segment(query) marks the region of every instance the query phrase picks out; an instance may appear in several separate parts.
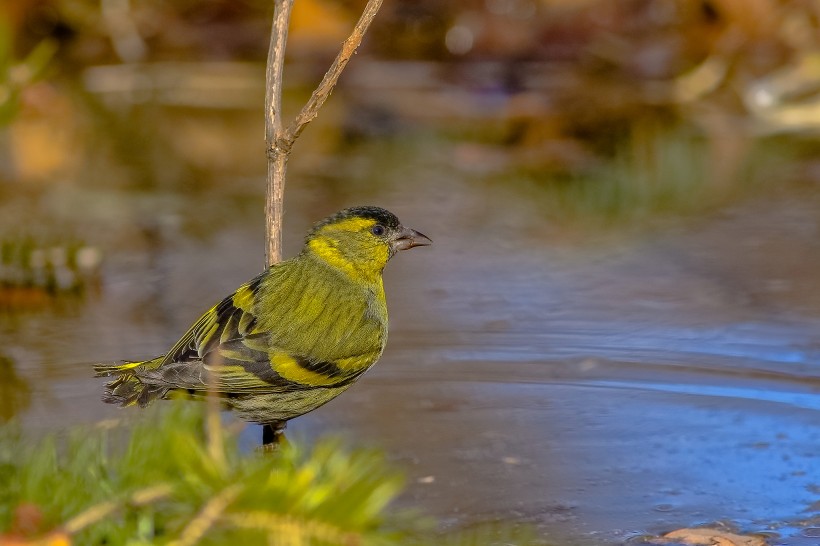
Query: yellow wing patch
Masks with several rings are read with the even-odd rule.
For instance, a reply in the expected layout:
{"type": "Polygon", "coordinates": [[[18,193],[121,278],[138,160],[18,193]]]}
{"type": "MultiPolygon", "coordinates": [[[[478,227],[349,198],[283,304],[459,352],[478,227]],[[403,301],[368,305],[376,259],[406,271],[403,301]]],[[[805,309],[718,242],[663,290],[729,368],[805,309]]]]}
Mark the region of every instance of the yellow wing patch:
{"type": "Polygon", "coordinates": [[[334,361],[334,364],[341,370],[345,372],[356,372],[369,367],[376,361],[381,354],[381,351],[380,351],[344,358],[334,361]]]}
{"type": "Polygon", "coordinates": [[[340,378],[336,377],[332,377],[309,370],[303,367],[292,357],[284,353],[278,352],[270,354],[270,361],[272,369],[286,380],[310,386],[330,386],[339,383],[340,378]]]}
{"type": "Polygon", "coordinates": [[[254,304],[254,292],[247,284],[240,287],[234,294],[232,298],[233,305],[237,308],[247,313],[252,313],[254,304]]]}

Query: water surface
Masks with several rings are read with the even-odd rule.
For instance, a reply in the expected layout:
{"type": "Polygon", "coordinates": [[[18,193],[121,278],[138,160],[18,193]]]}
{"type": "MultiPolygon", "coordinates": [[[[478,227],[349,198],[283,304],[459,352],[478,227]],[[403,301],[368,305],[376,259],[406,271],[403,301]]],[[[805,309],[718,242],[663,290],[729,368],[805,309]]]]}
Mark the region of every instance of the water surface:
{"type": "MultiPolygon", "coordinates": [[[[404,223],[430,235],[436,244],[397,256],[385,271],[392,330],[383,360],[344,396],[289,425],[290,437],[310,441],[323,434],[343,435],[354,445],[380,446],[408,474],[410,486],[400,503],[422,508],[452,527],[493,519],[529,522],[558,544],[618,544],[636,535],[719,521],[744,531],[773,532],[775,545],[817,546],[812,534],[820,522],[820,218],[820,192],[803,190],[747,199],[716,213],[641,230],[571,232],[543,213],[537,194],[511,186],[483,185],[433,161],[384,166],[369,156],[352,165],[339,159],[342,172],[385,181],[377,185],[316,177],[292,178],[286,199],[287,248],[294,253],[311,222],[345,206],[375,203],[395,211],[404,223]]],[[[245,182],[232,198],[207,192],[159,195],[137,209],[141,235],[99,234],[107,255],[101,292],[72,307],[6,316],[0,330],[3,351],[31,394],[20,399],[18,417],[33,430],[52,429],[124,414],[99,401],[103,380],[91,378],[92,362],[152,357],[165,351],[200,313],[260,270],[262,262],[262,178],[245,182]]],[[[72,195],[71,205],[91,207],[106,196],[100,189],[72,195]]],[[[251,426],[243,441],[255,442],[260,430],[251,426]]]]}

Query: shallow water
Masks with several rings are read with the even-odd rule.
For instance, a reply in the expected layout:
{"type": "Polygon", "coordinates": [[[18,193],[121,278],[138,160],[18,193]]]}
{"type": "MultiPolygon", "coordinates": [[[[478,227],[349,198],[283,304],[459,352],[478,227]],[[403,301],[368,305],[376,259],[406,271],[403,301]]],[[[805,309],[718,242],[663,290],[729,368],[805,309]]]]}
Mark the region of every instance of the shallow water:
{"type": "MultiPolygon", "coordinates": [[[[291,180],[286,199],[287,248],[293,253],[309,223],[344,206],[373,202],[393,210],[408,225],[432,236],[435,245],[396,256],[385,273],[391,316],[390,342],[381,362],[344,396],[289,425],[288,436],[310,440],[326,433],[342,435],[353,443],[380,447],[408,474],[410,487],[401,503],[422,508],[452,526],[496,519],[531,522],[557,544],[617,544],[642,534],[719,521],[744,531],[773,532],[775,545],[816,546],[820,491],[820,192],[804,190],[748,200],[712,215],[638,232],[568,234],[542,213],[537,199],[512,187],[476,186],[420,165],[391,171],[392,178],[378,189],[336,181],[291,180]]],[[[186,195],[193,202],[157,215],[149,245],[109,245],[102,290],[77,306],[3,319],[0,344],[31,392],[20,404],[19,417],[31,429],[58,428],[123,414],[99,401],[103,381],[91,378],[92,362],[149,357],[163,352],[202,311],[261,269],[262,196],[251,192],[247,212],[226,209],[217,226],[204,234],[191,234],[186,215],[219,209],[219,196],[186,195]]],[[[249,427],[242,438],[249,445],[258,440],[259,427],[249,427]]]]}

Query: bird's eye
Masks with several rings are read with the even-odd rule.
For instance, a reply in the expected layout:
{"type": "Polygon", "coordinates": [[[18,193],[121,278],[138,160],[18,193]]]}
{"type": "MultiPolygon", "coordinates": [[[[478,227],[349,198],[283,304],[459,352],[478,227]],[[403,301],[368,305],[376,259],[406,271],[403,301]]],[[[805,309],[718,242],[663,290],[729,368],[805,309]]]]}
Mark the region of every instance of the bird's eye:
{"type": "Polygon", "coordinates": [[[385,229],[383,225],[377,224],[371,228],[371,232],[376,236],[380,236],[384,235],[385,231],[385,229]]]}

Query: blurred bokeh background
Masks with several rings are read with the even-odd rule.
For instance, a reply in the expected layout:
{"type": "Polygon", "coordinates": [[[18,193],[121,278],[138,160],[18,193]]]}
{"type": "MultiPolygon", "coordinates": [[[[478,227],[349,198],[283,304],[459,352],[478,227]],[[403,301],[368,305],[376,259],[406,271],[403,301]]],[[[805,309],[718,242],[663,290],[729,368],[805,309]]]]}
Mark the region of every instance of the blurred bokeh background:
{"type": "MultiPolygon", "coordinates": [[[[382,446],[411,479],[405,499],[457,527],[487,520],[526,521],[560,544],[615,544],[681,526],[714,522],[738,530],[768,533],[776,545],[816,546],[820,522],[820,1],[808,0],[387,0],[329,102],[293,148],[285,200],[286,256],[295,253],[309,224],[345,206],[378,203],[433,239],[436,245],[396,257],[386,271],[392,337],[382,362],[345,396],[290,425],[290,435],[310,440],[332,432],[355,444],[382,446]]],[[[123,414],[99,402],[102,382],[90,376],[93,362],[152,357],[168,348],[200,313],[261,269],[264,261],[264,75],[273,3],[265,0],[17,0],[0,5],[0,420],[16,419],[36,432],[123,414]]],[[[294,115],[328,66],[364,6],[362,1],[296,0],[291,24],[284,80],[286,115],[294,115]]],[[[247,442],[257,442],[258,429],[249,428],[247,442]]]]}

